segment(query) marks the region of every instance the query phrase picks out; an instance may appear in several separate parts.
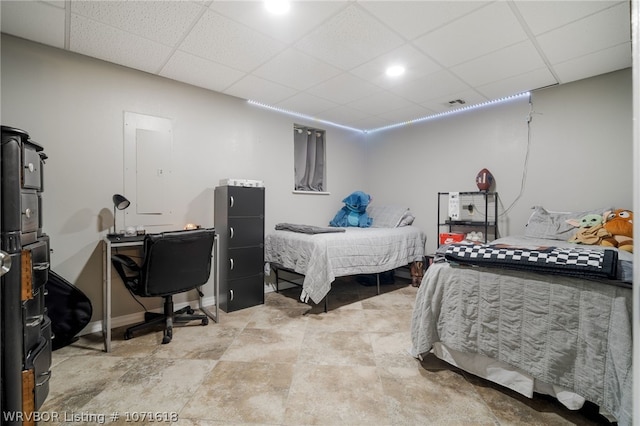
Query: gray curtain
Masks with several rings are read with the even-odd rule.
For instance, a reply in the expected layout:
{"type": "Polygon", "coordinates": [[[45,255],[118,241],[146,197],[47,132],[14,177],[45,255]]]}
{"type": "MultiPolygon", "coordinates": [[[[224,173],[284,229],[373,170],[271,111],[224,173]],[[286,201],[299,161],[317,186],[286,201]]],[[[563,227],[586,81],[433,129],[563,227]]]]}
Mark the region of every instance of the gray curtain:
{"type": "Polygon", "coordinates": [[[294,145],[295,167],[295,190],[308,191],[324,191],[324,170],[325,150],[324,131],[318,131],[314,129],[294,128],[294,145]],[[301,133],[298,129],[302,129],[301,133]]]}

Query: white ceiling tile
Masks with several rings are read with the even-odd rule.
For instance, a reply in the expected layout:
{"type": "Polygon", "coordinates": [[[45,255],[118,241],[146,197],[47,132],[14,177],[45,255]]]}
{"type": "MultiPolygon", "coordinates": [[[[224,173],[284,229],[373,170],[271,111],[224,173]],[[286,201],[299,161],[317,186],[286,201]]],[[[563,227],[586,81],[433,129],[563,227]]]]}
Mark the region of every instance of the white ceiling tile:
{"type": "Polygon", "coordinates": [[[289,48],[254,71],[253,74],[259,77],[287,86],[302,90],[318,84],[339,74],[340,70],[328,64],[324,63],[293,48],[289,48]]]}
{"type": "Polygon", "coordinates": [[[284,48],[284,44],[259,33],[211,11],[207,11],[200,19],[193,29],[181,44],[180,49],[198,56],[212,60],[243,71],[250,71],[266,61],[284,48]]]}
{"type": "Polygon", "coordinates": [[[477,104],[483,103],[489,100],[481,94],[474,90],[469,89],[461,92],[449,93],[443,97],[432,99],[426,102],[422,103],[422,106],[438,113],[477,104]],[[456,103],[452,104],[449,102],[455,100],[462,100],[466,103],[462,104],[456,103]]]}
{"type": "Polygon", "coordinates": [[[383,90],[375,93],[372,95],[347,104],[350,107],[374,115],[378,115],[390,110],[408,107],[413,104],[411,102],[399,96],[388,91],[383,90]]]}
{"type": "Polygon", "coordinates": [[[283,101],[277,103],[276,106],[283,109],[311,116],[329,109],[336,108],[338,105],[325,99],[307,93],[301,92],[283,101]]]}
{"type": "Polygon", "coordinates": [[[59,48],[64,48],[65,42],[65,10],[48,3],[28,1],[0,1],[1,19],[1,28],[2,32],[59,48]]]}
{"type": "Polygon", "coordinates": [[[449,110],[448,101],[462,97],[468,104],[502,97],[539,87],[585,78],[631,66],[629,0],[457,0],[389,1],[349,0],[293,2],[289,16],[267,16],[260,1],[193,0],[189,1],[135,0],[84,1],[80,0],[10,1],[0,0],[2,32],[64,49],[65,29],[70,29],[68,50],[242,98],[249,99],[341,124],[368,129],[411,120],[430,111],[449,110]],[[402,78],[390,79],[383,73],[390,63],[401,63],[407,68],[402,78]]]}
{"type": "Polygon", "coordinates": [[[176,51],[171,57],[159,74],[165,77],[184,82],[211,90],[221,92],[230,85],[243,77],[245,73],[232,68],[221,65],[181,51],[176,51]]]}
{"type": "Polygon", "coordinates": [[[205,10],[202,6],[192,2],[174,1],[71,1],[71,12],[148,39],[173,47],[182,39],[198,17],[205,10]]]}
{"type": "Polygon", "coordinates": [[[345,104],[367,96],[380,89],[374,85],[350,74],[344,73],[335,77],[307,90],[307,92],[317,96],[329,99],[340,104],[345,104]]]}
{"type": "Polygon", "coordinates": [[[351,73],[376,84],[381,87],[389,88],[441,70],[441,67],[423,53],[408,44],[406,44],[398,48],[360,66],[352,70],[351,73]],[[386,67],[396,64],[404,65],[406,70],[404,74],[398,78],[389,78],[386,74],[386,67]]]}
{"type": "Polygon", "coordinates": [[[624,43],[630,40],[629,7],[626,2],[557,29],[538,36],[537,40],[544,53],[550,62],[554,64],[624,43]]]}
{"type": "Polygon", "coordinates": [[[540,88],[558,84],[553,74],[545,67],[512,77],[507,78],[477,87],[476,90],[485,96],[488,100],[492,100],[510,96],[540,88]]]}
{"type": "Polygon", "coordinates": [[[284,15],[273,15],[265,9],[263,2],[253,1],[216,1],[211,4],[210,8],[220,14],[280,41],[290,44],[295,42],[333,14],[347,5],[348,1],[322,1],[292,2],[290,12],[284,15]]]}
{"type": "Polygon", "coordinates": [[[576,0],[572,1],[562,0],[554,0],[552,1],[514,1],[513,4],[518,10],[527,23],[527,25],[534,35],[538,35],[544,32],[557,28],[618,4],[623,3],[620,1],[604,0],[600,1],[594,0],[576,0]]]}
{"type": "Polygon", "coordinates": [[[399,95],[416,103],[422,103],[428,100],[446,97],[451,94],[461,92],[469,89],[469,86],[463,82],[457,77],[447,70],[443,70],[406,83],[395,87],[391,91],[399,95]]]}
{"type": "Polygon", "coordinates": [[[500,50],[451,68],[451,71],[468,84],[472,86],[483,85],[502,79],[522,74],[545,66],[544,62],[531,42],[527,40],[517,44],[500,50]]]}
{"type": "Polygon", "coordinates": [[[250,75],[248,75],[225,90],[224,93],[245,99],[257,101],[264,104],[270,105],[274,105],[281,101],[294,95],[297,91],[289,87],[284,86],[250,75]]]}
{"type": "Polygon", "coordinates": [[[378,115],[378,116],[395,123],[413,120],[428,116],[434,114],[436,111],[420,105],[413,104],[408,106],[401,108],[383,112],[378,115]]]}
{"type": "Polygon", "coordinates": [[[387,126],[392,125],[396,123],[388,119],[378,116],[373,115],[362,119],[357,120],[349,121],[349,125],[355,128],[363,130],[373,130],[381,128],[387,126]]]}
{"type": "Polygon", "coordinates": [[[591,54],[577,58],[554,65],[553,68],[557,74],[561,83],[565,83],[589,77],[595,74],[602,74],[630,67],[632,66],[630,53],[631,47],[631,43],[623,43],[623,44],[591,54]]]}
{"type": "Polygon", "coordinates": [[[418,36],[438,28],[464,15],[489,3],[488,1],[480,1],[475,0],[471,1],[359,1],[360,5],[374,15],[380,20],[393,28],[409,41],[418,36]]]}
{"type": "Polygon", "coordinates": [[[70,49],[75,52],[90,56],[114,63],[152,73],[156,73],[168,58],[171,52],[170,48],[155,42],[97,22],[78,15],[72,14],[71,21],[70,49]]]}
{"type": "Polygon", "coordinates": [[[334,65],[343,70],[348,70],[357,66],[393,49],[404,43],[401,38],[357,6],[353,4],[334,16],[321,27],[315,30],[294,45],[299,49],[311,55],[334,65]]]}
{"type": "Polygon", "coordinates": [[[338,106],[338,107],[326,110],[322,112],[323,120],[329,121],[334,123],[338,123],[347,124],[359,120],[366,118],[369,115],[359,110],[344,106],[338,106]]]}
{"type": "Polygon", "coordinates": [[[458,64],[526,39],[527,36],[516,17],[506,2],[498,1],[471,13],[451,23],[420,38],[415,41],[415,45],[444,66],[450,66],[458,64]]]}

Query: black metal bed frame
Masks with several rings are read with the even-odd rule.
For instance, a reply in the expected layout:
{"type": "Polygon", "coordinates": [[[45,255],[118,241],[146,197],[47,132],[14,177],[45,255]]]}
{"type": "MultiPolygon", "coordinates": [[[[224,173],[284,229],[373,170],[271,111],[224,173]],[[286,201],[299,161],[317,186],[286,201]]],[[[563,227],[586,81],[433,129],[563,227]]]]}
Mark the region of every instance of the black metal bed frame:
{"type": "MultiPolygon", "coordinates": [[[[289,279],[280,277],[277,271],[281,270],[304,278],[305,275],[294,271],[290,269],[276,263],[270,263],[270,265],[275,274],[275,280],[276,292],[279,293],[279,282],[281,281],[289,283],[300,287],[303,285],[289,279]]],[[[376,273],[376,281],[377,295],[380,295],[380,273],[376,273]]],[[[328,300],[329,292],[323,299],[324,301],[324,313],[328,312],[328,300]]]]}

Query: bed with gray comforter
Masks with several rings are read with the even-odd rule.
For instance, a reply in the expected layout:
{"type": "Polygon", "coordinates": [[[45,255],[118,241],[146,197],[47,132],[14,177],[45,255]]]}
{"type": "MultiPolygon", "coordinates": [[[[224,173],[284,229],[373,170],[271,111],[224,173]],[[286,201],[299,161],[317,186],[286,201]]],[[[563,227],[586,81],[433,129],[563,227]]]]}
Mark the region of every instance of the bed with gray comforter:
{"type": "Polygon", "coordinates": [[[293,271],[304,276],[300,299],[306,303],[309,299],[316,303],[320,303],[331,289],[331,284],[337,277],[361,274],[371,274],[385,272],[423,259],[426,236],[420,229],[413,226],[402,226],[390,228],[335,228],[344,232],[316,233],[278,229],[265,237],[265,261],[275,266],[293,271]]]}
{"type": "MultiPolygon", "coordinates": [[[[412,354],[417,357],[432,351],[442,359],[531,397],[534,391],[553,394],[570,409],[578,409],[585,399],[599,405],[601,412],[623,425],[632,424],[632,293],[630,276],[632,255],[619,251],[619,275],[617,280],[582,278],[497,267],[482,267],[450,263],[443,258],[432,265],[425,274],[417,295],[411,326],[412,354]]],[[[567,245],[558,241],[534,240],[518,237],[501,241],[514,245],[567,245]]]]}

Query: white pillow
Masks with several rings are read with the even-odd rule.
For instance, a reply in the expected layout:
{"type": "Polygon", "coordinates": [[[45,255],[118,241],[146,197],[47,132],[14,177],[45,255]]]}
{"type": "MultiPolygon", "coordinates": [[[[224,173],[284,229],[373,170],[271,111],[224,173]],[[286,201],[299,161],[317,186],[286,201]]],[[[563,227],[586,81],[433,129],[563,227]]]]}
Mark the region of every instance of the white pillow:
{"type": "MultiPolygon", "coordinates": [[[[407,213],[410,213],[408,208],[392,205],[370,205],[367,209],[367,213],[373,220],[371,226],[377,228],[392,228],[400,226],[404,219],[407,218],[407,213]]],[[[414,220],[408,219],[412,222],[414,220]]]]}
{"type": "Polygon", "coordinates": [[[525,236],[536,238],[550,239],[568,241],[576,232],[577,228],[566,221],[572,219],[578,220],[588,214],[597,214],[601,215],[612,208],[603,208],[589,211],[573,212],[564,212],[550,211],[540,206],[535,206],[526,226],[524,233],[525,236]]]}

